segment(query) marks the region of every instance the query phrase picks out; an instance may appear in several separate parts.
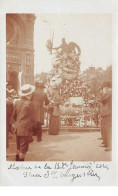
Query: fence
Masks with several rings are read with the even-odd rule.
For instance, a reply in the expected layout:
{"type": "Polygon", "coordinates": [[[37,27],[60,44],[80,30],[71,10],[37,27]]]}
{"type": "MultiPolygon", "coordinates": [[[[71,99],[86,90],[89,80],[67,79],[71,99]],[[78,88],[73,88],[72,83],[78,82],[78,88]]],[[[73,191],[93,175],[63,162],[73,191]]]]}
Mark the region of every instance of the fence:
{"type": "MultiPolygon", "coordinates": [[[[91,115],[75,116],[60,116],[60,128],[99,128],[100,126],[100,119],[99,115],[95,114],[93,114],[91,115]]],[[[50,117],[48,113],[45,114],[44,127],[47,128],[49,127],[49,121],[50,117]]]]}

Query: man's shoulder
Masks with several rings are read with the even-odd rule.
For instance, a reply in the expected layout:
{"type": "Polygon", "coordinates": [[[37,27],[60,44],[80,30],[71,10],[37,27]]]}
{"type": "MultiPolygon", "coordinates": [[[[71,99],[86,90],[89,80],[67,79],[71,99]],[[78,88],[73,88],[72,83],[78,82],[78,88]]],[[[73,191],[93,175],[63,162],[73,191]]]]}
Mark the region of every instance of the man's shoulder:
{"type": "Polygon", "coordinates": [[[6,104],[9,105],[13,104],[13,100],[11,98],[7,98],[6,100],[6,104]]]}
{"type": "Polygon", "coordinates": [[[45,93],[43,94],[46,99],[47,97],[47,93],[43,92],[45,93]]]}
{"type": "Polygon", "coordinates": [[[47,93],[45,92],[42,93],[46,96],[47,96],[47,93]]]}
{"type": "Polygon", "coordinates": [[[14,99],[15,104],[19,104],[21,101],[20,97],[19,99],[14,99]]]}
{"type": "Polygon", "coordinates": [[[22,99],[16,99],[15,102],[16,106],[18,104],[30,104],[32,102],[30,100],[24,99],[20,98],[22,99]]]}
{"type": "Polygon", "coordinates": [[[35,89],[33,93],[31,94],[35,96],[36,94],[36,96],[41,94],[39,90],[35,89]]]}

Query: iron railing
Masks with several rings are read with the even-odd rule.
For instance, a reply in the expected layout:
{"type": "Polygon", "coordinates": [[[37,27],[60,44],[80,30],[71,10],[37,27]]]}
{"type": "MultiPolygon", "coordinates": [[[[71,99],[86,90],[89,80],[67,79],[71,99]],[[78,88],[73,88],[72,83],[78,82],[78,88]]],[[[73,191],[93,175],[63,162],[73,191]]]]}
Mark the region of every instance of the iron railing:
{"type": "MultiPolygon", "coordinates": [[[[61,114],[60,119],[60,128],[99,128],[100,126],[100,119],[99,115],[95,117],[95,115],[93,114],[91,115],[75,116],[62,116],[61,114]]],[[[45,113],[44,126],[46,128],[48,128],[49,127],[50,115],[47,113],[45,113]]]]}

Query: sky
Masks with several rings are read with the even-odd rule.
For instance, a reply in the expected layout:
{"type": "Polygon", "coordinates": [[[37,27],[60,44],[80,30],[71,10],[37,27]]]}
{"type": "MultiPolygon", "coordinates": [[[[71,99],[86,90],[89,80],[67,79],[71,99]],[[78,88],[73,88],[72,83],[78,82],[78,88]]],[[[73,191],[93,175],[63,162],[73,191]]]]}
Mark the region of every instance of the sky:
{"type": "Polygon", "coordinates": [[[35,56],[34,60],[35,66],[35,73],[48,72],[52,69],[51,60],[51,56],[48,51],[46,45],[47,40],[50,39],[54,31],[53,47],[60,46],[62,37],[65,37],[67,43],[72,42],[76,42],[79,46],[81,50],[80,60],[81,64],[80,67],[81,73],[86,69],[91,66],[97,67],[101,67],[105,69],[112,64],[112,18],[111,14],[41,14],[36,16],[34,31],[34,44],[35,56]]]}

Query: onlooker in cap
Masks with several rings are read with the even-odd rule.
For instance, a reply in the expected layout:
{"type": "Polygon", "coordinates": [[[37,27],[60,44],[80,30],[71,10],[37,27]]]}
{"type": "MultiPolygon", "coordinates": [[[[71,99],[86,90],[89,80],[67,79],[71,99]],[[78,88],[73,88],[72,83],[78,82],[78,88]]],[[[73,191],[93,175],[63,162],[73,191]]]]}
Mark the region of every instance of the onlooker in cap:
{"type": "Polygon", "coordinates": [[[44,104],[46,107],[49,103],[49,99],[48,101],[47,95],[44,91],[44,89],[45,87],[43,82],[41,81],[35,81],[35,89],[32,95],[32,98],[31,99],[33,103],[34,110],[34,114],[35,128],[35,135],[37,135],[37,141],[40,142],[42,138],[42,126],[44,123],[44,104]]]}
{"type": "Polygon", "coordinates": [[[16,130],[16,138],[17,146],[16,161],[24,161],[26,153],[27,153],[29,146],[29,138],[32,136],[34,124],[33,119],[32,113],[33,111],[33,106],[30,100],[32,94],[34,90],[34,88],[33,86],[29,84],[26,84],[22,86],[19,92],[19,94],[21,97],[20,99],[15,101],[13,113],[14,124],[13,125],[16,130]]]}

